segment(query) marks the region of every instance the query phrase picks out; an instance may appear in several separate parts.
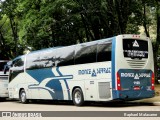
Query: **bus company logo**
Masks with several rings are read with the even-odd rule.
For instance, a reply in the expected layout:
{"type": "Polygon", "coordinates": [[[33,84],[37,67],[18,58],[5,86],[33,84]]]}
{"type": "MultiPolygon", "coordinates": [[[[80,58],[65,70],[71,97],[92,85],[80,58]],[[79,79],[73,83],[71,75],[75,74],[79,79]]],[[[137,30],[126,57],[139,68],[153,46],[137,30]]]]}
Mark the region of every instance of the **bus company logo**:
{"type": "Polygon", "coordinates": [[[137,41],[135,40],[133,44],[133,47],[139,47],[139,45],[137,41]]]}
{"type": "Polygon", "coordinates": [[[138,79],[146,77],[146,78],[150,78],[151,76],[151,74],[149,73],[121,73],[121,77],[126,78],[131,78],[138,79]]]}
{"type": "Polygon", "coordinates": [[[135,79],[139,79],[139,77],[137,73],[134,78],[135,79]]]}
{"type": "Polygon", "coordinates": [[[104,74],[111,73],[111,68],[110,67],[108,68],[102,68],[92,69],[88,69],[78,70],[78,75],[91,75],[91,77],[95,77],[99,74],[104,74]]]}

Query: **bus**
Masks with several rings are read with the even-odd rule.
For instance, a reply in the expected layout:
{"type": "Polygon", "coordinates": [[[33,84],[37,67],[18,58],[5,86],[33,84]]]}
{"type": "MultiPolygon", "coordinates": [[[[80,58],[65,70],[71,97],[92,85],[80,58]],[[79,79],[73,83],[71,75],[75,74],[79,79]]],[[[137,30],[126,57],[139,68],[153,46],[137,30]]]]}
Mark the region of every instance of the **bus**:
{"type": "Polygon", "coordinates": [[[8,77],[8,71],[4,71],[7,64],[8,60],[0,60],[0,101],[4,100],[4,99],[9,97],[8,92],[8,82],[9,84],[8,77]]]}
{"type": "Polygon", "coordinates": [[[139,35],[124,34],[108,38],[74,45],[61,47],[49,48],[31,52],[25,55],[20,56],[14,59],[12,65],[10,69],[9,78],[9,98],[19,99],[22,103],[26,103],[30,100],[42,99],[45,100],[68,100],[72,101],[77,106],[81,106],[87,101],[100,101],[107,102],[105,101],[123,100],[127,101],[132,100],[137,100],[146,98],[150,98],[154,96],[154,69],[153,52],[151,40],[147,37],[139,35]]]}

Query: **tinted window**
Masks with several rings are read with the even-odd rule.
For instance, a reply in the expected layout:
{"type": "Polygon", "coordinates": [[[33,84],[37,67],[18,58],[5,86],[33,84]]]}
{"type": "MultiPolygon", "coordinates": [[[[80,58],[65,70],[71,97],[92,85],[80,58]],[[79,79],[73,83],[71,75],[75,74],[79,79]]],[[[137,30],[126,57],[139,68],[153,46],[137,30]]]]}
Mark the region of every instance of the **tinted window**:
{"type": "Polygon", "coordinates": [[[12,65],[11,70],[12,71],[9,76],[9,81],[13,80],[14,78],[22,72],[24,72],[24,56],[20,57],[14,60],[13,61],[12,65]]]}
{"type": "Polygon", "coordinates": [[[24,65],[24,58],[20,58],[14,61],[13,62],[13,66],[16,67],[20,67],[24,65]]]}
{"type": "Polygon", "coordinates": [[[27,63],[26,68],[29,69],[37,69],[51,67],[55,66],[55,50],[51,50],[53,49],[50,50],[40,51],[33,53],[27,55],[27,63]]]}
{"type": "Polygon", "coordinates": [[[49,49],[51,50],[47,50],[40,53],[40,62],[39,60],[40,64],[39,62],[40,68],[43,67],[47,68],[48,67],[54,67],[55,65],[56,58],[55,60],[56,52],[56,50],[54,49],[49,49]]]}
{"type": "Polygon", "coordinates": [[[37,53],[32,53],[27,55],[27,58],[26,69],[36,69],[44,67],[41,61],[40,54],[40,52],[35,52],[37,53]]]}
{"type": "Polygon", "coordinates": [[[98,43],[97,50],[97,62],[107,61],[111,61],[111,48],[112,44],[110,41],[109,43],[99,44],[98,43]]]}
{"type": "Polygon", "coordinates": [[[48,50],[40,51],[33,53],[27,55],[27,64],[26,68],[29,69],[37,69],[50,67],[59,66],[73,65],[74,63],[74,47],[70,46],[71,47],[65,47],[56,49],[52,49],[48,50]]]}
{"type": "Polygon", "coordinates": [[[82,45],[78,45],[77,44],[76,49],[75,64],[80,64],[91,63],[96,62],[96,56],[97,48],[97,44],[89,44],[91,45],[87,44],[80,44],[82,45]]]}
{"type": "Polygon", "coordinates": [[[124,57],[128,57],[133,59],[136,58],[140,58],[138,59],[144,58],[148,58],[148,43],[147,41],[132,39],[123,39],[123,49],[124,57]]]}
{"type": "Polygon", "coordinates": [[[58,65],[56,66],[61,66],[74,65],[74,58],[75,50],[75,46],[68,46],[70,47],[66,47],[60,48],[56,50],[56,53],[55,60],[56,58],[55,63],[58,65]]]}

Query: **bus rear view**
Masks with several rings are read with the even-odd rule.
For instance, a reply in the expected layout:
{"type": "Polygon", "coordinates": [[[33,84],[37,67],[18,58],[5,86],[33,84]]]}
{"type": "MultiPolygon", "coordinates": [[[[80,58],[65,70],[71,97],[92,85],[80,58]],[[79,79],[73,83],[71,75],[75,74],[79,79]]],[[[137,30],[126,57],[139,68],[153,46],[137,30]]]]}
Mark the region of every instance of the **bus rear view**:
{"type": "Polygon", "coordinates": [[[116,51],[112,53],[112,59],[113,65],[112,63],[112,68],[114,68],[112,72],[112,77],[113,81],[114,81],[112,85],[113,87],[113,99],[132,100],[136,100],[145,98],[149,98],[154,96],[154,67],[153,52],[151,40],[147,37],[136,35],[119,35],[121,36],[117,36],[115,41],[113,45],[116,51]]]}

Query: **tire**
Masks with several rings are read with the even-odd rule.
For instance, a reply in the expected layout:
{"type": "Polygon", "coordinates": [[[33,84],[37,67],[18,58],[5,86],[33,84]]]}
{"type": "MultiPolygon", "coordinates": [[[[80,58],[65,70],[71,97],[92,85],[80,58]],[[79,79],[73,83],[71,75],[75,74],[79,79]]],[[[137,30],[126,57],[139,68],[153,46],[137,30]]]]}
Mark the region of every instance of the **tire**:
{"type": "Polygon", "coordinates": [[[23,88],[20,92],[19,98],[21,103],[25,104],[28,103],[27,96],[26,98],[26,93],[24,89],[23,88]]]}
{"type": "Polygon", "coordinates": [[[84,98],[82,90],[80,88],[76,88],[73,92],[72,96],[74,105],[79,106],[85,105],[84,104],[84,98]]]}

